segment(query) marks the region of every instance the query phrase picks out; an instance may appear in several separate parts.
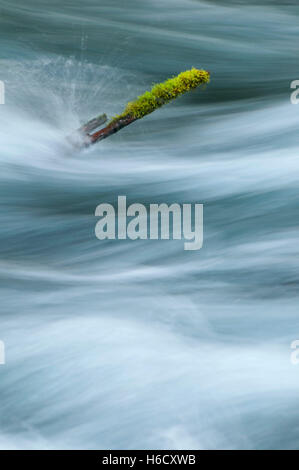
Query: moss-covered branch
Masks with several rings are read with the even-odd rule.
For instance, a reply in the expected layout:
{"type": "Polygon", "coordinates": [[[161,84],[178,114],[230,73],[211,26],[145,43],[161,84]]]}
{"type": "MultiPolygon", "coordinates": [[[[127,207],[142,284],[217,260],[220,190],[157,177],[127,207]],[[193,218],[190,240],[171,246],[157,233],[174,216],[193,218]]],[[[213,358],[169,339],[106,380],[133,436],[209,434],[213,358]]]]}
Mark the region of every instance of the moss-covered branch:
{"type": "Polygon", "coordinates": [[[169,79],[163,83],[154,85],[151,91],[147,92],[140,96],[134,101],[128,103],[125,109],[121,114],[114,117],[105,128],[89,136],[90,138],[90,143],[94,143],[107,137],[117,132],[124,127],[139,119],[151,113],[157,109],[183,94],[200,86],[209,82],[210,78],[209,72],[192,68],[193,69],[181,73],[176,77],[169,79]]]}

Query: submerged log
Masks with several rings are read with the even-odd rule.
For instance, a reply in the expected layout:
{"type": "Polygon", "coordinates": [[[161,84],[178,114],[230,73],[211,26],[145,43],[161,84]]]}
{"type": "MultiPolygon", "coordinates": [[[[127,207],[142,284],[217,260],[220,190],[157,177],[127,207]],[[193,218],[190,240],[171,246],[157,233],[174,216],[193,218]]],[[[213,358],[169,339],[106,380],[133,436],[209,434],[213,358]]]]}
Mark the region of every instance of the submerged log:
{"type": "Polygon", "coordinates": [[[128,115],[111,122],[104,128],[91,135],[89,135],[90,143],[91,144],[92,144],[99,141],[104,139],[117,132],[123,128],[137,120],[134,116],[128,115]]]}
{"type": "Polygon", "coordinates": [[[79,148],[83,146],[87,146],[90,145],[89,133],[100,127],[105,124],[108,119],[106,114],[102,114],[90,120],[79,128],[77,130],[67,137],[67,139],[74,147],[79,148]]]}
{"type": "Polygon", "coordinates": [[[108,119],[106,114],[102,114],[92,119],[83,125],[78,129],[78,132],[81,133],[86,134],[96,129],[102,125],[103,124],[105,124],[108,119]]]}

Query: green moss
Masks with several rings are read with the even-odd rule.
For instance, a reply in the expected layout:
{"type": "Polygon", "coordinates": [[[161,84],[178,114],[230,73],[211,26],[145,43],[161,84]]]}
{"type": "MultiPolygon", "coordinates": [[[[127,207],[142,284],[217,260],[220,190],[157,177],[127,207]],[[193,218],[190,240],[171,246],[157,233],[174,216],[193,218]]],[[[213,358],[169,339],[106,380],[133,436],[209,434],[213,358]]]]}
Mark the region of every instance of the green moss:
{"type": "Polygon", "coordinates": [[[134,101],[128,103],[123,113],[113,118],[111,122],[113,122],[122,118],[129,116],[139,119],[152,112],[170,101],[187,92],[201,85],[209,82],[210,78],[209,72],[192,68],[192,69],[181,73],[176,77],[169,79],[163,83],[154,85],[151,91],[147,92],[140,96],[134,101]]]}

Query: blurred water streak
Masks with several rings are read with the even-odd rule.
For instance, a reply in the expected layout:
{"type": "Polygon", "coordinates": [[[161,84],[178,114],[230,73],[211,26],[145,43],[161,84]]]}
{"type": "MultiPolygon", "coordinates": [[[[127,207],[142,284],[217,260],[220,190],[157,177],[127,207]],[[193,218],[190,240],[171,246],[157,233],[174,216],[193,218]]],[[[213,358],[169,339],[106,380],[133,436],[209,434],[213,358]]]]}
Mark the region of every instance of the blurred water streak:
{"type": "Polygon", "coordinates": [[[0,78],[6,85],[6,104],[0,107],[1,275],[1,317],[0,338],[6,346],[6,365],[0,367],[0,448],[107,448],[111,449],[166,448],[298,448],[298,369],[290,363],[290,343],[299,336],[298,297],[299,273],[298,260],[299,170],[298,141],[299,109],[290,104],[290,82],[299,78],[298,55],[298,7],[292,2],[221,2],[189,0],[102,0],[70,1],[0,0],[0,33],[1,43],[0,78]],[[181,241],[98,241],[94,234],[96,206],[102,202],[115,203],[118,195],[126,195],[129,203],[204,203],[204,247],[198,252],[182,251],[181,241]],[[110,116],[121,111],[124,104],[156,83],[193,66],[206,68],[213,79],[208,87],[183,98],[84,152],[74,152],[64,137],[86,120],[104,111],[110,116]]]}

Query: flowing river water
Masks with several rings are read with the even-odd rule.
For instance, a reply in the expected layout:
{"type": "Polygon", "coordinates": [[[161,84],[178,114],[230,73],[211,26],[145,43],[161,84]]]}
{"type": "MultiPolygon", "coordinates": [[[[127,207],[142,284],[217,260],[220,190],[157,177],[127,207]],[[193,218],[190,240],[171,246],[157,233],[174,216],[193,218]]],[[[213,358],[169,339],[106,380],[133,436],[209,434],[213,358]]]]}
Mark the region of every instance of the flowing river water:
{"type": "Polygon", "coordinates": [[[0,0],[0,78],[5,84],[5,105],[0,105],[1,277],[0,339],[5,343],[6,365],[0,365],[0,447],[15,449],[156,449],[228,449],[299,448],[299,367],[290,363],[291,342],[299,338],[299,239],[299,107],[290,104],[290,82],[299,78],[298,21],[299,8],[295,2],[260,2],[177,0],[52,0],[0,0]],[[95,207],[102,202],[115,204],[119,195],[126,195],[129,203],[204,203],[204,245],[200,251],[184,251],[182,240],[98,240],[95,236],[95,207]],[[124,105],[152,85],[193,66],[211,71],[211,83],[137,122],[108,139],[80,153],[64,138],[84,121],[104,111],[110,116],[122,111],[124,105]]]}

